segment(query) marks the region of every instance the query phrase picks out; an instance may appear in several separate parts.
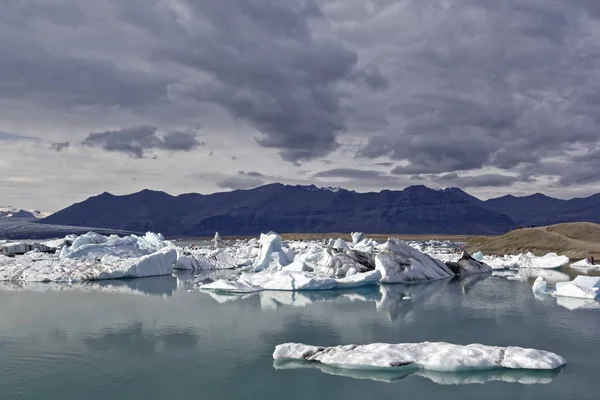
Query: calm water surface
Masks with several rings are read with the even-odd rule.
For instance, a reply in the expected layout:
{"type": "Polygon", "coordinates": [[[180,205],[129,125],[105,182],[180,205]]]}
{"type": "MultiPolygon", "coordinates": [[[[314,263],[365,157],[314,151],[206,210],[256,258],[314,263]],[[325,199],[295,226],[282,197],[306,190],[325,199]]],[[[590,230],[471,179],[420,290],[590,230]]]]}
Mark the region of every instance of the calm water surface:
{"type": "Polygon", "coordinates": [[[559,305],[555,298],[535,299],[529,283],[496,278],[443,281],[410,287],[391,285],[348,292],[293,293],[265,292],[241,298],[188,292],[189,284],[184,276],[154,278],[72,287],[56,285],[19,285],[0,283],[0,399],[287,399],[486,399],[597,399],[600,392],[600,309],[566,309],[598,304],[574,302],[559,305]],[[271,356],[275,345],[289,341],[326,345],[357,343],[441,341],[464,344],[513,345],[539,348],[555,352],[566,358],[570,364],[557,374],[512,373],[497,372],[474,374],[364,374],[312,368],[288,369],[274,364],[271,356]],[[411,294],[412,301],[401,300],[406,293],[411,294]],[[535,384],[509,383],[504,381],[528,382],[535,384]]]}

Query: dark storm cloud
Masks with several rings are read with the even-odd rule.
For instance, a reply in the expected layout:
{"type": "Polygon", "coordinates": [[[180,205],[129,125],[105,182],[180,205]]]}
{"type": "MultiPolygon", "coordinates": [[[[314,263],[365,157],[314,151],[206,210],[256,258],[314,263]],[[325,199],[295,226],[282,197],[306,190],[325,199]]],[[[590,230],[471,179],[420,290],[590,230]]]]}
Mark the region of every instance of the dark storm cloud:
{"type": "Polygon", "coordinates": [[[322,17],[322,11],[314,1],[276,2],[225,0],[217,2],[207,0],[188,3],[191,16],[206,23],[210,26],[193,37],[194,47],[184,41],[180,48],[169,46],[154,53],[156,59],[167,58],[187,67],[207,72],[213,79],[207,83],[185,82],[170,86],[170,95],[219,104],[238,119],[250,122],[262,135],[256,139],[261,146],[279,149],[283,160],[295,162],[323,156],[338,148],[337,134],[347,131],[346,119],[340,105],[342,94],[340,84],[353,82],[374,90],[384,90],[387,86],[387,80],[376,67],[359,69],[357,53],[341,41],[324,35],[314,35],[309,24],[322,17]]]}
{"type": "Polygon", "coordinates": [[[66,141],[67,142],[60,142],[54,143],[49,147],[53,150],[57,152],[62,152],[60,151],[67,150],[70,146],[70,142],[66,141]]]}
{"type": "Polygon", "coordinates": [[[313,177],[318,178],[336,178],[359,179],[366,179],[381,178],[387,175],[383,172],[375,170],[366,170],[351,168],[337,168],[319,172],[314,174],[313,177]]]}
{"type": "Polygon", "coordinates": [[[156,149],[171,151],[190,151],[204,144],[197,139],[197,134],[177,131],[173,132],[169,132],[161,136],[157,135],[157,128],[146,126],[127,128],[115,131],[108,131],[96,133],[90,133],[82,143],[82,145],[92,147],[101,148],[106,151],[121,152],[129,155],[135,158],[144,158],[146,151],[156,149]]]}
{"type": "MultiPolygon", "coordinates": [[[[600,4],[597,0],[371,0],[309,0],[287,1],[243,0],[107,0],[101,3],[82,0],[3,0],[0,15],[0,117],[12,116],[14,109],[29,117],[31,110],[40,110],[39,124],[45,123],[44,114],[64,117],[64,127],[48,123],[56,133],[75,121],[82,126],[105,126],[107,122],[121,126],[158,125],[171,132],[161,136],[154,128],[134,128],[90,134],[83,144],[142,158],[153,149],[187,151],[202,144],[194,135],[174,129],[200,121],[217,140],[221,127],[239,123],[236,135],[257,135],[257,145],[277,149],[285,160],[295,163],[326,156],[350,142],[359,143],[357,156],[379,161],[372,168],[397,166],[391,175],[376,171],[366,172],[349,163],[342,178],[393,180],[430,179],[458,171],[456,178],[469,185],[501,185],[547,177],[562,185],[597,184],[598,163],[581,155],[600,146],[600,41],[598,35],[600,4]],[[505,170],[474,182],[473,174],[505,170]]],[[[66,133],[58,140],[79,143],[75,133],[66,133]]],[[[5,126],[28,126],[16,120],[5,126]]],[[[0,133],[0,140],[9,140],[9,135],[0,133]]]]}
{"type": "Polygon", "coordinates": [[[264,175],[257,172],[250,172],[238,171],[238,174],[235,176],[229,177],[217,182],[217,186],[221,188],[237,190],[240,189],[247,189],[263,185],[265,183],[263,179],[264,175]]]}
{"type": "MultiPolygon", "coordinates": [[[[512,0],[504,2],[451,1],[404,1],[406,21],[413,18],[428,27],[407,46],[398,45],[394,66],[404,87],[388,90],[398,97],[390,103],[390,110],[397,115],[399,123],[382,132],[371,136],[359,155],[366,158],[386,156],[409,163],[395,169],[394,174],[413,175],[475,170],[490,166],[508,170],[519,169],[522,164],[541,164],[545,158],[557,156],[569,151],[598,145],[600,122],[597,111],[600,101],[600,76],[597,66],[600,61],[600,47],[595,30],[600,15],[597,1],[571,1],[512,0]],[[427,10],[426,15],[414,10],[427,10]]],[[[511,183],[513,179],[495,177],[493,187],[511,183]]],[[[569,166],[560,175],[570,176],[568,170],[579,167],[569,166]]]]}

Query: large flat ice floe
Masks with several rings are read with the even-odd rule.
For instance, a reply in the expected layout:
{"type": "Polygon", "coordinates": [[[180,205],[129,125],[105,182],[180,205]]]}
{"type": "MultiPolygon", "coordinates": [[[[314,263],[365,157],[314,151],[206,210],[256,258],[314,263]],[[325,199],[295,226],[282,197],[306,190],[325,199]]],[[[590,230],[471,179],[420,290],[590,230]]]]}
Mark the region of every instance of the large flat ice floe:
{"type": "Polygon", "coordinates": [[[34,250],[21,256],[9,257],[0,255],[0,280],[5,281],[49,282],[71,282],[97,280],[146,277],[172,274],[173,265],[177,260],[177,249],[159,234],[149,233],[143,236],[134,235],[122,237],[114,235],[108,237],[91,232],[84,235],[72,237],[64,241],[62,247],[54,254],[47,254],[34,250]]]}
{"type": "Polygon", "coordinates": [[[557,296],[569,297],[585,299],[596,299],[600,294],[600,277],[582,276],[577,276],[573,281],[567,282],[558,282],[554,293],[553,294],[557,296]]]}
{"type": "Polygon", "coordinates": [[[505,347],[487,346],[479,344],[463,345],[458,345],[441,342],[424,342],[420,343],[386,344],[382,343],[328,347],[313,346],[296,343],[287,343],[276,346],[273,356],[274,360],[301,360],[315,362],[340,368],[357,369],[384,369],[411,366],[431,371],[452,372],[486,370],[502,368],[511,369],[552,370],[564,366],[567,362],[563,357],[547,351],[517,347],[505,347]]]}
{"type": "MultiPolygon", "coordinates": [[[[567,265],[570,261],[568,257],[559,255],[555,253],[549,253],[543,256],[536,256],[531,252],[523,254],[515,255],[493,256],[484,256],[483,261],[494,269],[524,268],[545,269],[555,269],[567,265]]],[[[481,258],[481,253],[476,255],[481,258]]]]}
{"type": "Polygon", "coordinates": [[[320,363],[294,360],[277,360],[272,364],[276,370],[289,370],[309,368],[315,368],[327,374],[356,379],[364,379],[388,383],[392,383],[403,380],[410,376],[418,376],[429,380],[439,385],[457,385],[480,384],[497,381],[497,382],[514,383],[530,385],[535,384],[549,384],[560,373],[560,369],[548,370],[496,369],[477,371],[448,372],[432,371],[409,366],[396,368],[382,369],[355,369],[341,368],[320,363]]]}

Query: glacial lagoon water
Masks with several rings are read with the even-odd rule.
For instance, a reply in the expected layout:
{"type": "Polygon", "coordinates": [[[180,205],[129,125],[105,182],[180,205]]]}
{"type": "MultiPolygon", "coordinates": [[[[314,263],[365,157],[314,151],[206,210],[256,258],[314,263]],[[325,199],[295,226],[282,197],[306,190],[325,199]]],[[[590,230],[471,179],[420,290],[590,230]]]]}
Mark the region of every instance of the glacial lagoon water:
{"type": "Polygon", "coordinates": [[[265,292],[242,297],[219,296],[207,293],[190,293],[190,275],[178,277],[163,277],[68,286],[57,285],[0,283],[0,398],[13,400],[96,399],[370,399],[596,399],[600,390],[600,309],[578,308],[598,305],[590,302],[560,302],[555,298],[536,299],[531,290],[531,283],[486,276],[472,276],[466,279],[435,282],[413,286],[391,285],[347,291],[301,293],[265,292]],[[480,343],[491,345],[533,347],[558,353],[567,359],[569,366],[555,373],[490,371],[483,373],[440,374],[363,372],[310,368],[292,369],[288,366],[273,364],[272,353],[275,345],[289,341],[323,345],[380,342],[446,341],[459,344],[480,343]],[[402,300],[408,293],[412,300],[402,300]]]}

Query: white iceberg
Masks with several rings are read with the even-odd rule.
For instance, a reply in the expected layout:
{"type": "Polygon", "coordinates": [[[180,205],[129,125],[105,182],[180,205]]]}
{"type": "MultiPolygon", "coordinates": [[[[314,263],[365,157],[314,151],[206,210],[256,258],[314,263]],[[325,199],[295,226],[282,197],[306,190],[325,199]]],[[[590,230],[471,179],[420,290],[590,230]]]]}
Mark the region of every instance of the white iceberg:
{"type": "Polygon", "coordinates": [[[350,249],[350,247],[343,239],[339,238],[334,242],[334,243],[332,247],[335,249],[341,250],[350,249]]]}
{"type": "Polygon", "coordinates": [[[559,296],[587,299],[594,299],[598,297],[600,288],[600,277],[582,276],[577,276],[573,281],[567,282],[557,282],[554,295],[559,296]]]}
{"type": "Polygon", "coordinates": [[[476,252],[472,255],[475,260],[480,261],[484,261],[484,255],[481,251],[477,251],[479,252],[476,252]]]}
{"type": "Polygon", "coordinates": [[[277,271],[292,263],[293,259],[293,252],[289,252],[284,250],[281,238],[277,233],[270,232],[267,234],[261,234],[259,242],[260,242],[260,250],[258,256],[252,265],[251,272],[260,272],[264,270],[273,271],[277,271]]]}
{"type": "Polygon", "coordinates": [[[591,271],[599,271],[600,269],[600,265],[596,265],[592,263],[589,259],[583,259],[581,260],[571,264],[570,267],[578,271],[585,273],[587,273],[591,271]]]}
{"type": "Polygon", "coordinates": [[[433,371],[452,372],[486,370],[501,368],[514,369],[547,370],[556,369],[566,364],[566,360],[558,355],[547,351],[514,347],[505,347],[487,346],[479,344],[463,345],[458,345],[441,342],[425,342],[423,343],[410,343],[392,344],[378,343],[362,345],[350,345],[330,347],[323,347],[294,343],[287,343],[276,346],[273,356],[274,360],[301,360],[317,362],[341,368],[356,369],[383,369],[410,366],[433,371]]]}
{"type": "Polygon", "coordinates": [[[352,243],[355,245],[359,244],[359,243],[365,239],[365,237],[364,233],[360,232],[353,232],[351,233],[352,243]]]}
{"type": "Polygon", "coordinates": [[[142,237],[132,235],[121,238],[117,236],[107,237],[90,232],[74,239],[71,246],[64,246],[59,254],[47,254],[31,252],[21,256],[11,257],[0,256],[0,280],[9,281],[50,282],[69,282],[168,275],[172,273],[172,267],[177,259],[177,250],[160,235],[149,233],[142,237]]]}
{"type": "Polygon", "coordinates": [[[557,303],[558,305],[571,311],[579,309],[593,309],[597,310],[600,309],[600,301],[593,299],[589,299],[569,297],[556,297],[557,303]]]}

